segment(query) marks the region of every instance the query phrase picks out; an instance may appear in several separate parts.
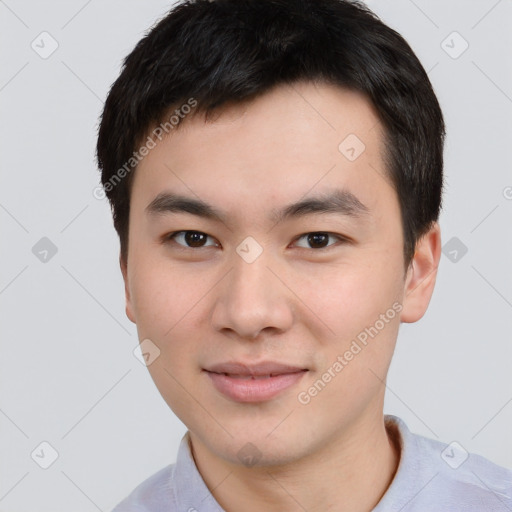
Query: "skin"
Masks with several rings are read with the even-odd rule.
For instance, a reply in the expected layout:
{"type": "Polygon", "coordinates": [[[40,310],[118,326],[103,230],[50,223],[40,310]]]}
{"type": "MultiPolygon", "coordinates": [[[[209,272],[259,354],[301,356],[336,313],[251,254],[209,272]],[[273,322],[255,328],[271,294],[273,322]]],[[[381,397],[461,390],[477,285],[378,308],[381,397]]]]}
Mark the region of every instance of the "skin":
{"type": "Polygon", "coordinates": [[[224,108],[211,123],[194,115],[148,154],[136,170],[131,197],[128,259],[120,262],[125,282],[127,315],[137,326],[139,340],[150,339],[162,353],[148,368],[155,383],[170,408],[188,426],[195,463],[216,500],[227,511],[369,511],[376,505],[392,481],[400,455],[383,421],[384,385],[401,322],[415,322],[424,315],[433,292],[441,245],[438,224],[418,241],[416,255],[406,271],[403,256],[403,238],[398,198],[387,177],[382,156],[383,129],[370,103],[362,95],[325,84],[300,83],[279,87],[249,103],[224,108]],[[217,391],[204,371],[205,366],[226,361],[259,362],[265,360],[277,361],[309,369],[298,383],[266,403],[233,402],[217,391]],[[350,190],[369,211],[356,217],[334,213],[316,213],[276,223],[268,219],[269,213],[300,199],[339,188],[350,190]],[[306,406],[298,401],[298,393],[309,389],[348,348],[359,333],[379,319],[396,302],[402,309],[306,406]],[[147,214],[148,203],[165,190],[204,200],[226,214],[226,224],[187,213],[147,214]],[[365,151],[354,161],[349,161],[337,147],[351,133],[365,143],[365,151]],[[248,264],[235,250],[248,235],[254,238],[264,250],[254,262],[248,264]],[[165,239],[168,234],[188,229],[208,234],[203,247],[188,247],[184,238],[165,239]],[[251,467],[245,466],[236,454],[248,441],[257,447],[260,459],[251,467]],[[332,232],[327,249],[310,245],[305,233],[332,232]]]}

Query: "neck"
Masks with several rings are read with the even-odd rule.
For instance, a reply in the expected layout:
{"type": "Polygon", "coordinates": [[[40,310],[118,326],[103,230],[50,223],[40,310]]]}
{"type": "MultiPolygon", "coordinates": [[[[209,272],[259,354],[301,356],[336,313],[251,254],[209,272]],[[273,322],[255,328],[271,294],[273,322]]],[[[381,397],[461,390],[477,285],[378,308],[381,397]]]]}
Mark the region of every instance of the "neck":
{"type": "Polygon", "coordinates": [[[201,476],[217,501],[227,512],[242,510],[246,512],[266,511],[271,512],[288,512],[302,510],[310,512],[324,511],[351,512],[369,512],[375,507],[387,490],[397,469],[400,457],[398,444],[394,439],[395,433],[386,431],[383,414],[381,413],[371,418],[366,417],[350,427],[350,431],[341,433],[336,439],[326,443],[321,450],[283,466],[257,467],[248,468],[230,463],[218,457],[191,434],[191,444],[195,461],[201,476]]]}

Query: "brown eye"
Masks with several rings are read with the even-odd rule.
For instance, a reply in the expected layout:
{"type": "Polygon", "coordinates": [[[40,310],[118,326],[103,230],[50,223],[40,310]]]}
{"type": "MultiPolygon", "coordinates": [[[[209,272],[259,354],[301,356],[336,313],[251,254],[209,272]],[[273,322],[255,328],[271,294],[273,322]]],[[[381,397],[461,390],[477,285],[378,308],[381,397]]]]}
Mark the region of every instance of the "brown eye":
{"type": "Polygon", "coordinates": [[[204,233],[192,231],[189,231],[185,233],[185,241],[189,246],[194,247],[199,247],[203,246],[204,242],[206,241],[207,237],[204,233]]]}
{"type": "Polygon", "coordinates": [[[209,238],[213,240],[210,236],[205,233],[197,231],[188,230],[186,231],[181,231],[175,232],[171,234],[167,237],[167,241],[175,241],[177,245],[178,245],[184,248],[197,248],[208,247],[217,245],[215,242],[211,243],[206,243],[209,238]]]}
{"type": "Polygon", "coordinates": [[[325,247],[328,243],[329,239],[329,235],[326,233],[310,233],[312,234],[308,234],[307,238],[308,242],[312,247],[313,248],[321,248],[325,247]]]}
{"type": "Polygon", "coordinates": [[[298,244],[300,248],[313,249],[321,249],[328,248],[336,244],[333,242],[329,243],[329,239],[336,239],[342,242],[347,240],[344,237],[330,233],[326,232],[311,232],[298,237],[297,242],[305,239],[306,245],[302,244],[298,244]]]}

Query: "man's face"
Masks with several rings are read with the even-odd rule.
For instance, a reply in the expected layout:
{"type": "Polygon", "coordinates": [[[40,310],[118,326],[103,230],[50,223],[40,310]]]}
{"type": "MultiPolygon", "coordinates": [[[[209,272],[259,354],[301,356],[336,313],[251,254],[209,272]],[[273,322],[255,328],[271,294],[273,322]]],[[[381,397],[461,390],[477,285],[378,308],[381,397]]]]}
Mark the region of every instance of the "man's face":
{"type": "Polygon", "coordinates": [[[248,441],[258,448],[253,454],[262,463],[285,463],[312,454],[334,442],[344,442],[364,421],[381,413],[385,378],[398,334],[405,283],[402,230],[398,198],[387,177],[382,155],[383,130],[372,107],[362,95],[326,85],[297,84],[278,88],[247,105],[227,108],[214,122],[205,123],[203,116],[187,119],[181,127],[153,148],[136,170],[131,197],[128,258],[125,273],[128,317],[136,323],[140,340],[150,339],[161,352],[148,368],[165,401],[190,430],[195,440],[223,459],[239,464],[248,441]],[[182,210],[179,203],[154,199],[161,194],[172,194],[207,203],[223,216],[221,221],[182,210]],[[277,218],[291,203],[323,198],[338,193],[338,208],[324,213],[303,207],[277,218]],[[280,375],[246,379],[248,373],[280,375]]]}

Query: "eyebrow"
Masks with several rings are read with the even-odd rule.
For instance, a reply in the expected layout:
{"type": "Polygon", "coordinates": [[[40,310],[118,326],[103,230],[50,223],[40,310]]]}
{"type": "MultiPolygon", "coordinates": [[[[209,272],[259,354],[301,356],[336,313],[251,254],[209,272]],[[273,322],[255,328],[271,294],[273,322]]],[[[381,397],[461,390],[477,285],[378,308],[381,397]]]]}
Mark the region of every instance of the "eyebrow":
{"type": "MultiPolygon", "coordinates": [[[[334,213],[350,217],[359,217],[369,214],[370,209],[365,205],[350,191],[343,189],[336,190],[317,196],[302,199],[279,210],[273,209],[268,220],[278,223],[288,219],[301,217],[312,214],[334,213]]],[[[170,192],[161,192],[148,205],[145,210],[151,217],[171,213],[187,213],[211,220],[227,224],[229,223],[228,215],[202,200],[185,196],[170,192]]]]}

